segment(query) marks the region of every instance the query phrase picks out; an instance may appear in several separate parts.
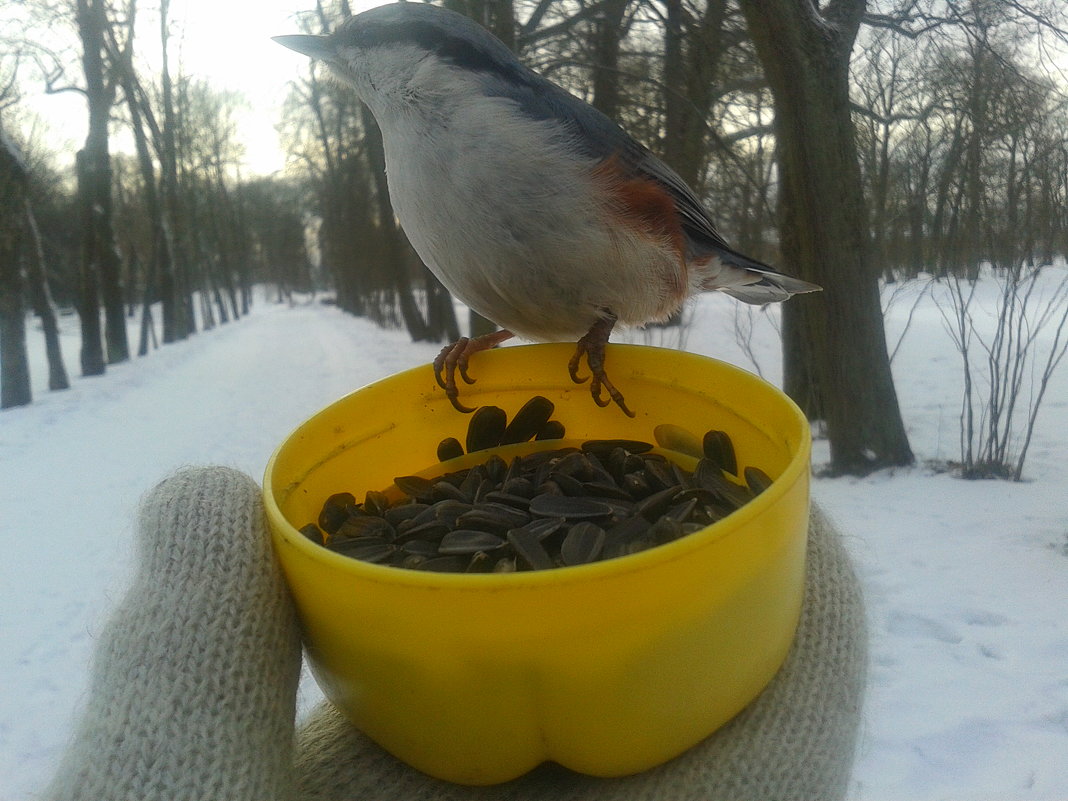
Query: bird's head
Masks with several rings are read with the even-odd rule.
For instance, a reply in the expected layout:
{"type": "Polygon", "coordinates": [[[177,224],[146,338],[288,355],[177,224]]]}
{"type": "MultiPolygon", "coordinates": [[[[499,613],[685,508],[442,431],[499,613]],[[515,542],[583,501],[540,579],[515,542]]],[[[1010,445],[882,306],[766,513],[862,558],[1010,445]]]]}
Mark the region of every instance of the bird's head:
{"type": "Polygon", "coordinates": [[[401,2],[375,8],[349,18],[329,35],[290,35],[273,37],[282,45],[326,64],[337,78],[353,87],[362,100],[372,107],[409,103],[438,89],[467,84],[456,77],[491,76],[496,79],[521,80],[526,71],[502,42],[468,17],[438,7],[412,2],[401,2]]]}

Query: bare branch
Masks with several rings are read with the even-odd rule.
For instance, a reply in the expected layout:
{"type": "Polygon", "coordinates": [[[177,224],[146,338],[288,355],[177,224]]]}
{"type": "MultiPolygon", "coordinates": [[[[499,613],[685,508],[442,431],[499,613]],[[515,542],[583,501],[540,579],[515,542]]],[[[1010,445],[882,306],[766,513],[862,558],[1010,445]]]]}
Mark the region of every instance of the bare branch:
{"type": "Polygon", "coordinates": [[[886,29],[910,39],[915,40],[934,30],[955,22],[947,18],[922,14],[881,14],[869,12],[864,15],[862,22],[870,27],[886,29]],[[914,24],[918,24],[917,28],[914,24]]]}
{"type": "Polygon", "coordinates": [[[1005,4],[1016,10],[1019,13],[1037,23],[1042,27],[1057,35],[1063,41],[1068,42],[1068,29],[1057,24],[1050,18],[1034,11],[1026,5],[1016,0],[1003,0],[1005,4]]]}

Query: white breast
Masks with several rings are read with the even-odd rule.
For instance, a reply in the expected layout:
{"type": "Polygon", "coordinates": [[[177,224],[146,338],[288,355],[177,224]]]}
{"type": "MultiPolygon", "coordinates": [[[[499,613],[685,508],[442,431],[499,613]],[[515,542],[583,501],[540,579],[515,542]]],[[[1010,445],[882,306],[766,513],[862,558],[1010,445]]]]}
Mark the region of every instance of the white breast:
{"type": "Polygon", "coordinates": [[[566,134],[558,124],[517,115],[511,100],[483,97],[474,85],[463,89],[470,76],[458,70],[442,84],[442,66],[437,65],[432,86],[424,84],[416,107],[374,109],[384,136],[389,187],[393,207],[416,252],[451,292],[485,317],[525,338],[539,340],[573,339],[585,333],[603,308],[611,309],[623,323],[640,324],[669,315],[679,303],[649,277],[678,268],[662,244],[622,232],[607,224],[607,211],[590,176],[591,161],[566,150],[566,134]],[[435,95],[437,86],[448,87],[435,95]]]}

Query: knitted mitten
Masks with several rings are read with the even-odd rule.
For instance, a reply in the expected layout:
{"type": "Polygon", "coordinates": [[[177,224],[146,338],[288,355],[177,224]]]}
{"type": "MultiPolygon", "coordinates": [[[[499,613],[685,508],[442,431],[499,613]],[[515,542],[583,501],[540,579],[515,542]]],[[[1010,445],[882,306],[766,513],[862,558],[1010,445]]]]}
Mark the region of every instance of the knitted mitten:
{"type": "Polygon", "coordinates": [[[298,735],[297,777],[298,797],[305,801],[341,801],[345,799],[432,799],[436,801],[717,801],[830,801],[844,797],[853,760],[866,668],[867,645],[863,607],[858,582],[837,533],[825,516],[814,510],[809,531],[806,593],[796,640],[783,667],[763,693],[728,724],[675,760],[637,776],[608,780],[587,777],[547,764],[519,779],[499,786],[478,788],[462,787],[431,779],[402,764],[359,733],[327,702],[316,708],[298,735]]]}
{"type": "Polygon", "coordinates": [[[138,572],[129,593],[97,639],[87,707],[46,798],[103,801],[196,799],[266,801],[291,798],[293,725],[300,660],[299,634],[290,600],[265,531],[259,488],[246,475],[224,468],[188,469],[162,483],[146,498],[140,514],[138,572]]]}

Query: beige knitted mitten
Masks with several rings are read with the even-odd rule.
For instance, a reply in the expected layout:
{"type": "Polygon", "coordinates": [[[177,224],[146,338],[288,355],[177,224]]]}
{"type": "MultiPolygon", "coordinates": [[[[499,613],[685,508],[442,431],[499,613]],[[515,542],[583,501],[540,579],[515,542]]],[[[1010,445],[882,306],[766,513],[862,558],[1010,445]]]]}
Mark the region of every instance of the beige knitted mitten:
{"type": "Polygon", "coordinates": [[[296,688],[300,669],[299,629],[283,578],[266,536],[258,486],[244,474],[224,468],[185,470],[157,486],[141,506],[138,544],[138,575],[96,645],[87,707],[46,798],[115,801],[178,799],[281,801],[292,798],[292,754],[296,688]]]}
{"type": "Polygon", "coordinates": [[[354,729],[326,702],[318,707],[297,735],[296,761],[293,765],[293,714],[300,651],[295,617],[272,554],[255,483],[223,467],[186,470],[160,485],[146,498],[141,517],[141,564],[139,576],[97,645],[89,703],[47,799],[299,799],[303,801],[381,800],[650,801],[806,799],[828,801],[843,797],[853,758],[866,661],[863,609],[855,576],[834,529],[818,512],[811,519],[806,597],[797,639],[783,669],[759,698],[725,727],[674,761],[638,776],[613,780],[593,779],[548,764],[508,784],[482,788],[461,787],[430,779],[394,759],[354,729]]]}

